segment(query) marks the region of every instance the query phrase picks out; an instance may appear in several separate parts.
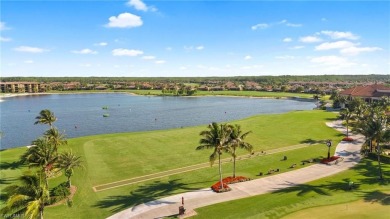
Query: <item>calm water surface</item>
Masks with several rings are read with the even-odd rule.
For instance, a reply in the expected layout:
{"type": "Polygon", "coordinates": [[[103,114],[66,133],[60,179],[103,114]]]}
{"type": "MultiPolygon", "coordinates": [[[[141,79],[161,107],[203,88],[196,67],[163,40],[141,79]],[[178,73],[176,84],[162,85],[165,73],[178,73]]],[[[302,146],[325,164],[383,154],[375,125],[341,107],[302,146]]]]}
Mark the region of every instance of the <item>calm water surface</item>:
{"type": "Polygon", "coordinates": [[[65,132],[67,138],[107,133],[139,131],[175,128],[205,124],[212,122],[223,122],[239,119],[258,114],[281,113],[296,110],[306,110],[315,108],[314,102],[274,99],[243,98],[221,97],[160,97],[134,96],[126,94],[54,94],[52,95],[42,95],[22,96],[2,99],[0,103],[0,122],[3,135],[0,141],[1,149],[29,145],[31,141],[42,135],[44,131],[48,129],[48,125],[34,125],[35,118],[42,109],[50,109],[58,119],[54,124],[58,129],[65,132]],[[107,111],[101,108],[108,105],[107,111]],[[103,114],[109,114],[109,117],[103,117],[103,114]]]}

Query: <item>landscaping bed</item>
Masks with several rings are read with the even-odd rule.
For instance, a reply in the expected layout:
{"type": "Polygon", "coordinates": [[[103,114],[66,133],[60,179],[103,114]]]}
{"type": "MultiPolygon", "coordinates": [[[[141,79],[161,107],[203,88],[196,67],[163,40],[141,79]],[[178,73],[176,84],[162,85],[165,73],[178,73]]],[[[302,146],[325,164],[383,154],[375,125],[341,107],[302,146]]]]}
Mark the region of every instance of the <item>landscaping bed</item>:
{"type": "Polygon", "coordinates": [[[238,177],[227,177],[222,180],[223,184],[223,188],[221,188],[221,183],[219,182],[216,183],[211,186],[211,187],[213,191],[218,193],[230,191],[231,189],[228,185],[228,184],[232,184],[240,182],[248,181],[251,179],[246,177],[240,176],[236,176],[238,177]]]}

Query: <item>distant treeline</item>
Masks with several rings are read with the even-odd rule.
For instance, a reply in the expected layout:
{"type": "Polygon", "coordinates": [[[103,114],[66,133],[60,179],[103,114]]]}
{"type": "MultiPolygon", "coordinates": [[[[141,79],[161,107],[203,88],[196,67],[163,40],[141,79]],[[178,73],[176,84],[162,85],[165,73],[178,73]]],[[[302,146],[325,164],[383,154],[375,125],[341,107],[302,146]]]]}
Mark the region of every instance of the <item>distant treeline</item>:
{"type": "Polygon", "coordinates": [[[282,76],[247,76],[225,77],[2,77],[1,82],[15,82],[24,81],[45,83],[56,82],[71,82],[90,83],[94,84],[98,83],[107,84],[111,84],[117,82],[151,82],[174,83],[197,83],[201,84],[205,83],[235,81],[239,82],[252,81],[263,84],[284,84],[297,81],[307,82],[311,81],[316,82],[356,82],[360,83],[369,82],[381,82],[390,83],[390,75],[311,75],[301,76],[286,75],[282,76]]]}

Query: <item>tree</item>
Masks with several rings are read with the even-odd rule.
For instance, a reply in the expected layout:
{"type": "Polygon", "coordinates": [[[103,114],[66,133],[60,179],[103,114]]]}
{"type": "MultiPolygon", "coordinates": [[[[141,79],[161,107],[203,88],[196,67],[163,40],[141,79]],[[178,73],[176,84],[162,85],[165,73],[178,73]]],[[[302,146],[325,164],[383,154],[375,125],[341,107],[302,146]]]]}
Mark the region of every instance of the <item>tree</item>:
{"type": "Polygon", "coordinates": [[[55,127],[52,127],[44,133],[44,137],[47,139],[50,144],[54,146],[56,151],[57,151],[58,147],[59,146],[68,144],[67,143],[67,141],[64,135],[65,134],[60,133],[55,127]]]}
{"type": "Polygon", "coordinates": [[[40,167],[41,170],[44,175],[45,182],[47,187],[48,187],[48,181],[47,177],[54,164],[58,158],[56,147],[49,143],[49,141],[45,138],[40,138],[32,142],[35,146],[29,148],[25,154],[23,154],[21,160],[28,163],[29,167],[40,167]]]}
{"type": "Polygon", "coordinates": [[[245,132],[247,133],[242,133],[241,126],[236,124],[234,125],[230,125],[231,132],[229,142],[229,146],[232,150],[230,152],[233,158],[233,178],[235,177],[236,167],[236,149],[239,148],[244,149],[252,153],[253,149],[253,146],[250,144],[244,141],[247,135],[251,133],[251,131],[245,132]]]}
{"type": "Polygon", "coordinates": [[[23,175],[19,178],[21,182],[21,185],[12,185],[8,187],[4,190],[6,193],[8,198],[5,204],[6,206],[3,208],[1,210],[2,215],[11,215],[24,214],[25,218],[39,218],[43,219],[43,216],[45,204],[49,203],[49,191],[38,175],[23,175]]]}
{"type": "Polygon", "coordinates": [[[347,108],[346,108],[342,110],[341,109],[340,114],[341,118],[346,121],[347,129],[347,137],[349,137],[349,122],[352,118],[353,117],[353,113],[347,108]]]}
{"type": "Polygon", "coordinates": [[[76,155],[71,152],[73,151],[67,151],[69,152],[65,152],[59,155],[59,158],[55,166],[65,171],[65,175],[67,178],[68,186],[71,187],[71,182],[70,178],[73,174],[75,168],[82,168],[82,161],[80,156],[76,156],[76,155]]]}
{"type": "Polygon", "coordinates": [[[376,148],[378,163],[379,175],[379,177],[382,181],[383,177],[380,158],[381,156],[381,151],[380,143],[390,139],[390,131],[389,127],[387,123],[387,118],[384,112],[379,109],[381,108],[373,108],[372,111],[371,116],[367,119],[366,123],[368,132],[370,139],[374,139],[376,142],[376,148]]]}
{"type": "Polygon", "coordinates": [[[47,109],[45,109],[40,111],[39,116],[38,116],[34,119],[38,120],[33,124],[48,124],[52,129],[52,125],[57,119],[54,114],[54,113],[47,109]]]}
{"type": "Polygon", "coordinates": [[[213,149],[213,153],[211,154],[209,158],[211,166],[212,166],[218,155],[219,168],[219,172],[220,178],[221,189],[223,189],[222,175],[221,156],[222,152],[227,150],[229,142],[231,131],[230,127],[226,124],[223,124],[219,125],[218,123],[214,122],[208,126],[209,130],[205,130],[200,133],[202,137],[199,142],[201,144],[195,149],[198,150],[209,149],[213,149]]]}

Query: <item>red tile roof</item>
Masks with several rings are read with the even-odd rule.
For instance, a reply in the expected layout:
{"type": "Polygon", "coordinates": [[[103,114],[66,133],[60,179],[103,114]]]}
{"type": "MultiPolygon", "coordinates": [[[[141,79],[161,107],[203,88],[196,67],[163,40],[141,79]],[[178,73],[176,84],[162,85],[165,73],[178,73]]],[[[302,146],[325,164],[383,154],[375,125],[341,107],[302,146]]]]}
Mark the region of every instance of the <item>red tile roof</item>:
{"type": "Polygon", "coordinates": [[[390,88],[383,85],[377,84],[372,84],[374,85],[362,86],[358,86],[353,88],[347,89],[341,92],[340,91],[340,95],[345,95],[355,97],[373,97],[390,96],[390,88]]]}

